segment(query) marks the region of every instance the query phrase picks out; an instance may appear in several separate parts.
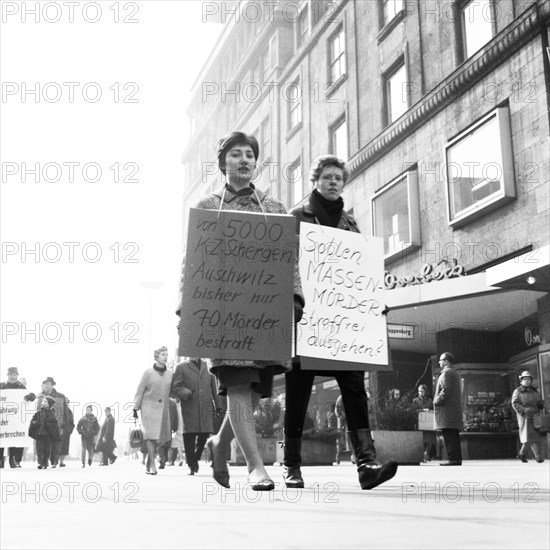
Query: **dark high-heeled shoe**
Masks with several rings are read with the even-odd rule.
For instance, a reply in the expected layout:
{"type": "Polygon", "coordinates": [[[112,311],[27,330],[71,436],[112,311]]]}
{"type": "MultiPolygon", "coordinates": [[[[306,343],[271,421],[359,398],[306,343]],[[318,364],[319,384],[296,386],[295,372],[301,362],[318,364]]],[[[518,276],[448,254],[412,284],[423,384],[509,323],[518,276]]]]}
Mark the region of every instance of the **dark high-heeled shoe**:
{"type": "Polygon", "coordinates": [[[217,483],[226,488],[230,488],[229,479],[229,472],[226,470],[217,470],[214,458],[215,455],[213,447],[213,442],[212,438],[209,438],[206,443],[206,446],[209,452],[210,459],[213,472],[213,477],[217,483]]]}
{"type": "Polygon", "coordinates": [[[519,452],[518,457],[523,463],[527,463],[528,461],[526,457],[521,452],[520,454],[519,452]]]}

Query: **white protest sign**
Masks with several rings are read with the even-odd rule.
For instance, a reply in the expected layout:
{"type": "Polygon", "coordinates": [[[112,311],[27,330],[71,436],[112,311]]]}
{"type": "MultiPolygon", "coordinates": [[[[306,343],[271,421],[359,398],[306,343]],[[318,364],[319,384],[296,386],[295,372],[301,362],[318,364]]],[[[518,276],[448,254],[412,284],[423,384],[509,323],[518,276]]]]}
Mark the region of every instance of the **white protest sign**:
{"type": "Polygon", "coordinates": [[[36,405],[25,401],[24,396],[28,394],[28,390],[22,389],[0,389],[0,447],[27,447],[32,445],[32,440],[28,435],[28,429],[32,416],[36,410],[36,405]]]}
{"type": "Polygon", "coordinates": [[[346,368],[366,369],[376,364],[387,368],[388,360],[386,317],[382,312],[385,308],[384,299],[384,276],[383,243],[381,238],[364,236],[360,234],[324,226],[300,223],[300,253],[299,266],[305,301],[304,315],[298,327],[297,354],[303,357],[302,368],[316,368],[322,361],[304,361],[304,357],[344,362],[340,365],[334,364],[334,368],[345,369],[345,362],[354,363],[346,368]]]}

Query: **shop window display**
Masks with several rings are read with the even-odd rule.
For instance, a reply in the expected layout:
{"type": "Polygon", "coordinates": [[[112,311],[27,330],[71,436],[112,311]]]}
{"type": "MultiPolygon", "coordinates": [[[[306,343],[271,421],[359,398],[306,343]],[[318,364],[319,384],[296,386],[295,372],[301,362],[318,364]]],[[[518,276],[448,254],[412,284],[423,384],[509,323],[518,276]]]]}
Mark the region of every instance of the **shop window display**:
{"type": "Polygon", "coordinates": [[[464,432],[511,432],[517,429],[517,423],[511,405],[511,398],[512,392],[509,374],[501,371],[483,371],[479,372],[461,372],[463,383],[463,400],[464,432]]]}

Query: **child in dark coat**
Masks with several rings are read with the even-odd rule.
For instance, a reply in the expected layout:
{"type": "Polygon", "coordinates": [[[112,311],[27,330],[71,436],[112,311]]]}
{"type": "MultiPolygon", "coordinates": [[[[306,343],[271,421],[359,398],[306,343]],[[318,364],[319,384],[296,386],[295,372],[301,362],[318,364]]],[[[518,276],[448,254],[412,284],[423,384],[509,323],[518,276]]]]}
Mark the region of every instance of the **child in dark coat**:
{"type": "Polygon", "coordinates": [[[51,452],[52,446],[61,439],[57,421],[52,406],[56,403],[52,397],[44,396],[40,404],[40,409],[34,414],[29,427],[29,436],[36,440],[36,447],[38,459],[38,469],[44,469],[48,467],[48,460],[51,452]]]}

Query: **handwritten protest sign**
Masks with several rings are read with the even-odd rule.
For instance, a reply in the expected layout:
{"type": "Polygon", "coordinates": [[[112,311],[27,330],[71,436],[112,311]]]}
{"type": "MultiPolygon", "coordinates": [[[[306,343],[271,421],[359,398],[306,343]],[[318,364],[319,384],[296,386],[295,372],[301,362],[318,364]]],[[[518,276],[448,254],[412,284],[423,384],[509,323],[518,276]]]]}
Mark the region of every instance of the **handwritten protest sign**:
{"type": "Polygon", "coordinates": [[[36,405],[28,403],[24,400],[24,396],[29,393],[27,390],[13,389],[2,389],[0,392],[0,447],[27,447],[32,445],[32,439],[28,437],[28,428],[32,417],[36,409],[36,405]]]}
{"type": "Polygon", "coordinates": [[[384,283],[383,240],[375,237],[366,237],[360,234],[324,226],[300,223],[300,252],[299,267],[306,304],[303,317],[298,327],[297,352],[301,357],[302,369],[356,370],[389,370],[386,319],[382,312],[386,308],[383,300],[384,283]]]}
{"type": "Polygon", "coordinates": [[[258,360],[287,360],[291,358],[292,342],[293,282],[296,257],[295,219],[290,215],[260,214],[237,211],[220,211],[191,209],[185,262],[183,296],[181,313],[179,354],[183,356],[225,359],[258,360]]]}

